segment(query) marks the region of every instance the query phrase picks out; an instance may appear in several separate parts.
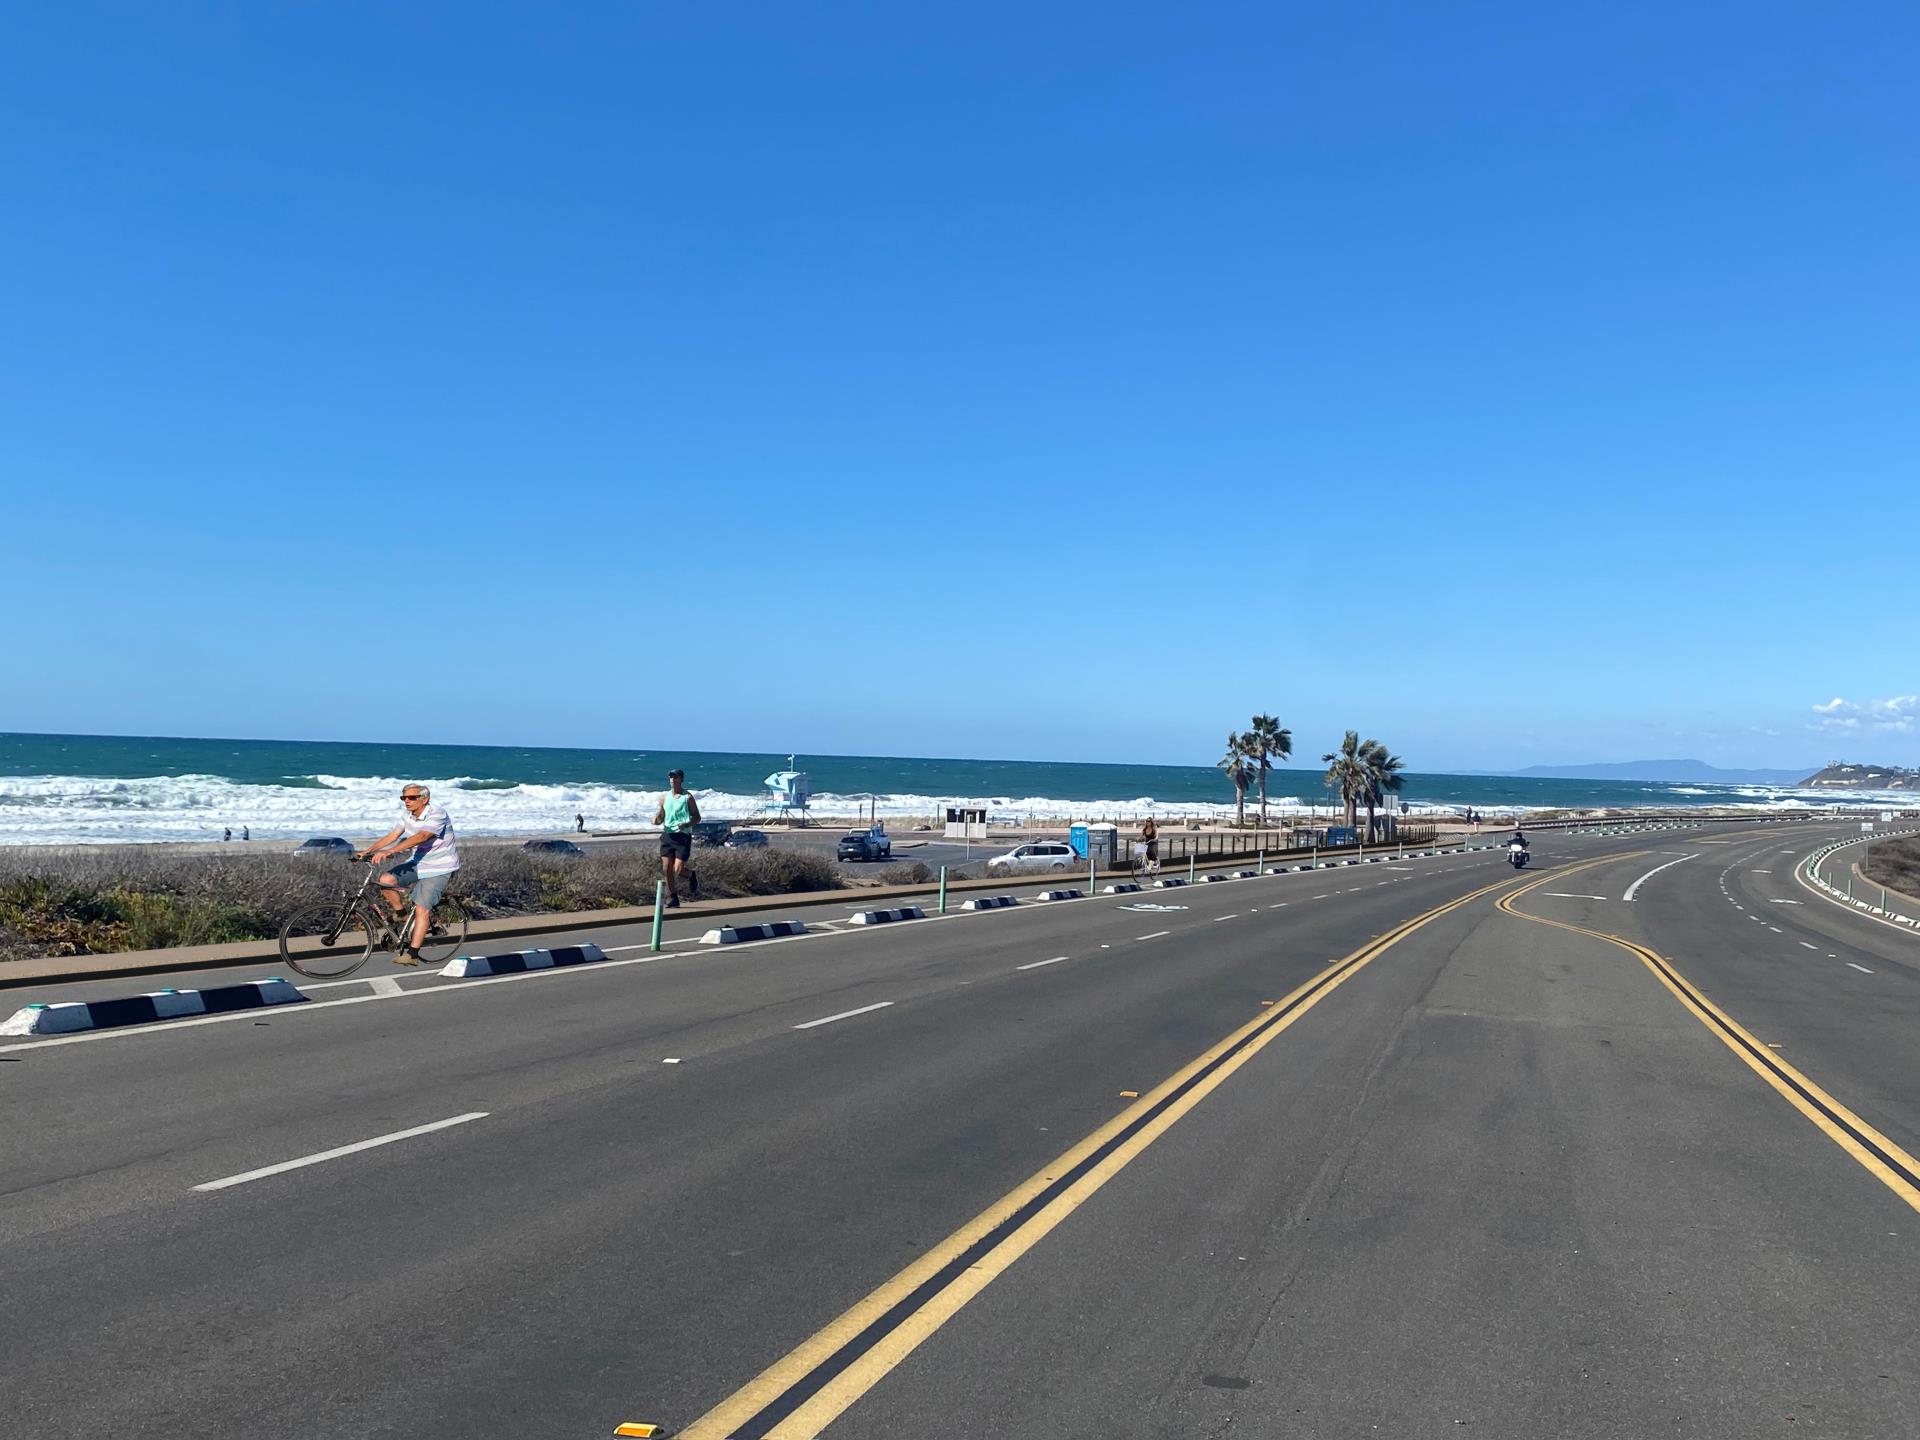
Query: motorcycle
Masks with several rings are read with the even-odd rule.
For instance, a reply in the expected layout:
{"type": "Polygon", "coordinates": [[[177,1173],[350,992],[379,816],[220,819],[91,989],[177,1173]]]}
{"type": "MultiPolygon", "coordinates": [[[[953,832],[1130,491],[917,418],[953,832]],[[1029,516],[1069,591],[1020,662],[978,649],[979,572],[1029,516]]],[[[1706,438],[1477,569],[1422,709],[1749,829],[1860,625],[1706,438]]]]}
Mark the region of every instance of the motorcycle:
{"type": "Polygon", "coordinates": [[[1508,845],[1508,855],[1511,865],[1517,870],[1525,868],[1529,860],[1529,852],[1526,846],[1515,843],[1508,845]]]}

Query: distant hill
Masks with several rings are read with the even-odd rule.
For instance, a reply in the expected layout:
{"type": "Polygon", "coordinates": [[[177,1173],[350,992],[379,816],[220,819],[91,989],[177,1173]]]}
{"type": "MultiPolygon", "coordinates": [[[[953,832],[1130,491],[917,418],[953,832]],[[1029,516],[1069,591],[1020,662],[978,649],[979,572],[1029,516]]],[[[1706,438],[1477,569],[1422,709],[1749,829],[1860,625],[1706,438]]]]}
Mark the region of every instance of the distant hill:
{"type": "Polygon", "coordinates": [[[1920,790],[1920,771],[1901,767],[1834,763],[1799,782],[1806,787],[1861,790],[1920,790]]]}
{"type": "Polygon", "coordinates": [[[1708,784],[1793,786],[1801,783],[1804,771],[1763,769],[1750,770],[1722,769],[1692,758],[1561,766],[1535,766],[1504,773],[1522,777],[1632,781],[1704,783],[1708,784]]]}

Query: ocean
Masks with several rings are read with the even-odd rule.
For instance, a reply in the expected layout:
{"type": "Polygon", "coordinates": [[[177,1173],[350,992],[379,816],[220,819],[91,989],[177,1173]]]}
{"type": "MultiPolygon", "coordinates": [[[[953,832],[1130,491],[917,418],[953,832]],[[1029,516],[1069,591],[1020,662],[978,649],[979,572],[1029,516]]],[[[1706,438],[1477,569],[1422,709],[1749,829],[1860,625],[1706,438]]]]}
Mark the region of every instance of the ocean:
{"type": "MultiPolygon", "coordinates": [[[[427,782],[465,833],[511,835],[571,830],[579,813],[591,829],[625,829],[649,823],[668,768],[683,767],[706,815],[746,819],[766,809],[765,776],[789,767],[786,754],[765,754],[15,734],[0,734],[0,843],[109,843],[218,840],[227,826],[262,839],[375,834],[392,820],[403,781],[427,782]]],[[[847,815],[873,808],[880,817],[936,814],[948,804],[984,805],[995,818],[1117,818],[1161,814],[1232,816],[1233,791],[1219,771],[1206,767],[856,756],[800,755],[792,766],[810,775],[816,815],[847,815]]],[[[1401,799],[1411,811],[1459,812],[1470,804],[1496,816],[1542,809],[1726,805],[1781,810],[1830,805],[1887,803],[1877,797],[1754,786],[1718,786],[1409,773],[1401,799]]],[[[1267,777],[1270,813],[1330,805],[1317,769],[1277,769],[1267,777]]]]}

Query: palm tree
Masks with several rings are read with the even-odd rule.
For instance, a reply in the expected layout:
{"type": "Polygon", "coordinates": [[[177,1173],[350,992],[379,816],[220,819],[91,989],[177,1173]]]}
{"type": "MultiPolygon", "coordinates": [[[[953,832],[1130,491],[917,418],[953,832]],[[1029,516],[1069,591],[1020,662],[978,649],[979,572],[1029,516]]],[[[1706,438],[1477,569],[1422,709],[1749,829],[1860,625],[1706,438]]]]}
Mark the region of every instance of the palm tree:
{"type": "Polygon", "coordinates": [[[1249,730],[1243,738],[1250,744],[1252,756],[1256,759],[1261,823],[1264,827],[1267,820],[1267,776],[1272,758],[1285,759],[1291,757],[1291,732],[1270,715],[1257,715],[1252,718],[1249,730]]]}
{"type": "Polygon", "coordinates": [[[1237,805],[1237,823],[1244,823],[1245,794],[1254,772],[1249,762],[1250,756],[1246,737],[1236,732],[1230,732],[1227,742],[1227,751],[1218,764],[1235,788],[1237,805]]]}
{"type": "Polygon", "coordinates": [[[1339,750],[1325,754],[1321,759],[1329,764],[1324,783],[1338,796],[1345,808],[1346,827],[1355,828],[1357,806],[1367,792],[1369,772],[1357,731],[1348,730],[1339,750]]]}
{"type": "Polygon", "coordinates": [[[1359,749],[1366,767],[1367,781],[1364,798],[1368,814],[1368,838],[1371,842],[1375,837],[1375,810],[1384,803],[1384,795],[1388,792],[1397,792],[1404,787],[1403,762],[1400,757],[1391,755],[1385,745],[1374,739],[1368,739],[1359,749]]]}

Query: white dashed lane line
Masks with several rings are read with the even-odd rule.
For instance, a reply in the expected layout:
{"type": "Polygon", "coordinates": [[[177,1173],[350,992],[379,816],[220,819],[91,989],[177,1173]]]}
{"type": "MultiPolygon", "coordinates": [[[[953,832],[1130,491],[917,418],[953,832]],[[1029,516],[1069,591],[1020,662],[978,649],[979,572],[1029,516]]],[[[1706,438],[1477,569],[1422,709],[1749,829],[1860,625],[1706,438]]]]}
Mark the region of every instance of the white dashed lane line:
{"type": "Polygon", "coordinates": [[[1136,941],[1145,941],[1164,937],[1172,932],[1164,930],[1136,937],[1136,941]]]}
{"type": "Polygon", "coordinates": [[[803,1030],[817,1027],[865,1014],[892,1006],[895,1002],[885,1001],[792,1026],[796,1030],[803,1030]]]}
{"type": "Polygon", "coordinates": [[[1068,960],[1070,956],[1062,955],[1044,960],[1021,965],[1015,968],[1022,971],[1056,964],[1068,960]]]}
{"type": "Polygon", "coordinates": [[[292,1160],[193,1186],[194,1191],[211,1192],[253,1181],[466,1123],[487,1117],[488,1112],[472,1112],[447,1119],[387,1134],[292,1160]]]}
{"type": "Polygon", "coordinates": [[[1850,967],[1867,974],[1874,974],[1874,971],[1866,967],[1859,965],[1854,962],[1846,962],[1850,967]]]}

